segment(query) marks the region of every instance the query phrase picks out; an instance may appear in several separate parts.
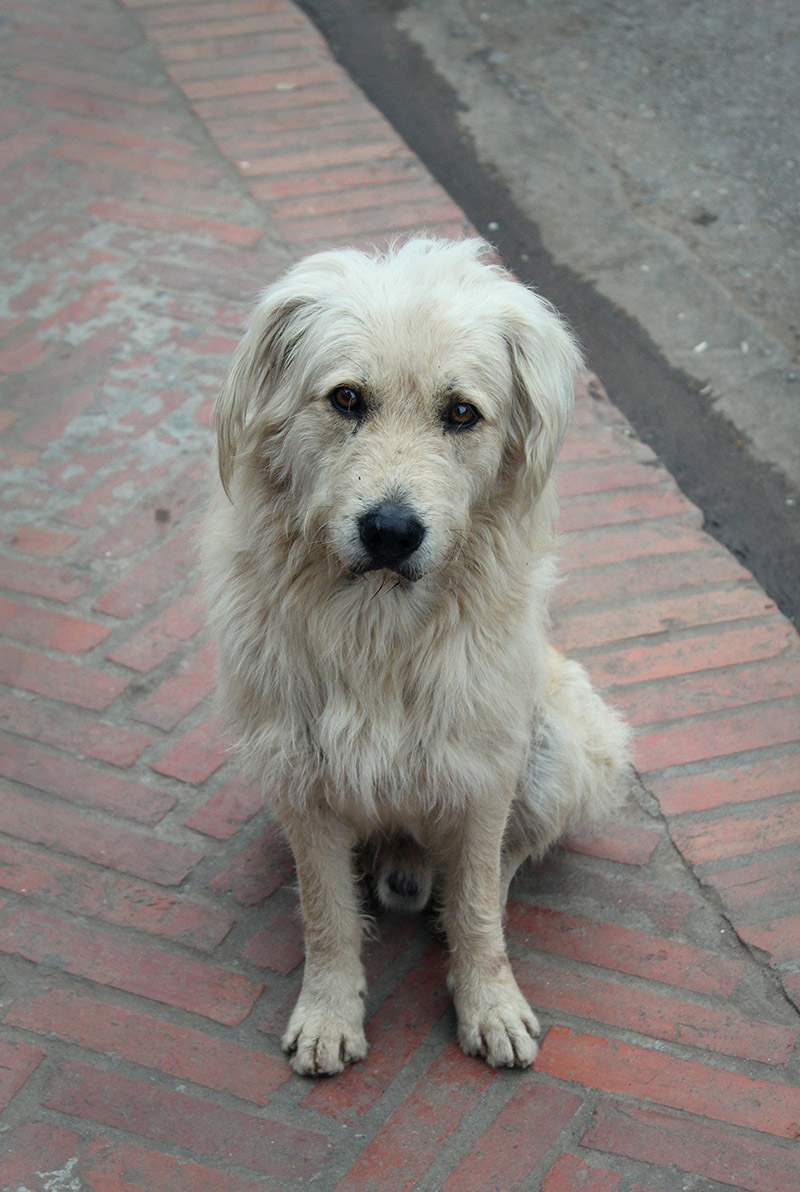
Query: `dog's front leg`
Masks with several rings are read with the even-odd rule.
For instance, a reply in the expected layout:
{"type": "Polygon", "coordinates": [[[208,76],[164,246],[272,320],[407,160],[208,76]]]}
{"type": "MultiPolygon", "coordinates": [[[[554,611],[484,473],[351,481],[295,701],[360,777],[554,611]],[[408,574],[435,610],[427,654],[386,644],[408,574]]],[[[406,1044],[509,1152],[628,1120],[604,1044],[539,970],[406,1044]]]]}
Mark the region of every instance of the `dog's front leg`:
{"type": "Polygon", "coordinates": [[[529,1066],[536,1057],[539,1023],[516,984],[505,949],[499,901],[502,839],[506,816],[503,807],[473,806],[466,811],[458,832],[453,835],[444,849],[443,920],[452,954],[448,983],[454,997],[460,1046],[468,1054],[483,1056],[491,1066],[529,1066]]]}
{"type": "Polygon", "coordinates": [[[367,1046],[363,1028],[365,980],[360,958],[361,922],[352,864],[354,834],[324,808],[310,808],[284,822],[296,862],[305,934],[305,965],[302,989],[282,1041],[294,1070],[303,1076],[340,1073],[347,1064],[365,1057],[367,1046]]]}

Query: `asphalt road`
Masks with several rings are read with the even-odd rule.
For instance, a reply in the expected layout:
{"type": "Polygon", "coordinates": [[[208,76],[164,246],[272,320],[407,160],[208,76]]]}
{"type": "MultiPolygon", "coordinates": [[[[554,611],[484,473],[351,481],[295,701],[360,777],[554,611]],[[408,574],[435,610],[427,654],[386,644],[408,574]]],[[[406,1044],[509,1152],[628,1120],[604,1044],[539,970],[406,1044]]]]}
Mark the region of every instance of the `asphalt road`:
{"type": "Polygon", "coordinates": [[[800,107],[800,10],[789,0],[756,6],[743,0],[645,0],[494,0],[300,0],[344,66],[517,273],[551,299],[570,320],[611,397],[665,462],[684,491],[704,512],[706,528],[741,559],[796,625],[800,614],[800,267],[800,127],[795,116],[800,107]]]}

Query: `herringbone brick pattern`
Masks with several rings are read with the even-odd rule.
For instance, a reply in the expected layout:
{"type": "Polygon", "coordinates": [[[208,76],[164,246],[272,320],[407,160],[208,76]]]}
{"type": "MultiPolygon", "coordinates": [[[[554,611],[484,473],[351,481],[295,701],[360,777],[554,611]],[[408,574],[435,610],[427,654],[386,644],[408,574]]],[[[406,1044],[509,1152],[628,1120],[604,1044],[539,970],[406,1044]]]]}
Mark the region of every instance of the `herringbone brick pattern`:
{"type": "Polygon", "coordinates": [[[252,297],[299,254],[326,243],[362,243],[424,228],[449,236],[469,230],[462,214],[333,60],[323,41],[290,0],[61,0],[1,0],[0,46],[6,81],[0,119],[3,308],[0,312],[3,484],[0,674],[0,949],[3,959],[0,1095],[7,1121],[0,1143],[0,1187],[18,1192],[252,1192],[313,1186],[341,1190],[677,1192],[683,1188],[791,1192],[800,1182],[797,1009],[799,1005],[800,663],[796,634],[737,561],[703,534],[700,517],[589,376],[560,465],[565,582],[557,597],[557,640],[586,664],[638,729],[637,757],[646,790],[623,822],[573,841],[515,883],[507,925],[518,978],[549,1028],[534,1072],[494,1072],[456,1050],[442,946],[426,922],[381,916],[368,951],[370,1057],[341,1077],[315,1084],[290,1075],[277,1042],[299,984],[302,956],[291,859],[256,789],[239,774],[212,709],[213,659],[205,638],[194,560],[215,393],[252,297]]]}

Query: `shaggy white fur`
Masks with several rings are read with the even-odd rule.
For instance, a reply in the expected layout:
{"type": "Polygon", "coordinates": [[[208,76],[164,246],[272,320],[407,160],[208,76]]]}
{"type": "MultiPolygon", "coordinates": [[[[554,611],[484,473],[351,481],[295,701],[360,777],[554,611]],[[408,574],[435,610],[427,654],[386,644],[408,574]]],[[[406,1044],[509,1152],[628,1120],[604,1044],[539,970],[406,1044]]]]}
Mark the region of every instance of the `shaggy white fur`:
{"type": "Polygon", "coordinates": [[[570,413],[579,350],[555,310],[493,263],[484,243],[416,239],[382,254],[332,250],[302,261],[264,295],[238,348],[217,407],[219,477],[204,537],[204,568],[211,622],[218,646],[220,695],[248,766],[261,780],[295,852],[306,937],[305,981],[283,1042],[298,1073],[332,1073],[365,1054],[360,908],[353,861],[356,846],[375,852],[378,892],[389,905],[419,907],[435,885],[452,954],[451,977],[462,1047],[495,1065],[532,1063],[538,1024],[515,983],[505,954],[501,918],[509,881],[520,863],[584,821],[608,814],[618,801],[628,763],[626,728],[592,690],[584,671],[547,645],[547,598],[552,585],[555,506],[550,474],[570,413]]]}

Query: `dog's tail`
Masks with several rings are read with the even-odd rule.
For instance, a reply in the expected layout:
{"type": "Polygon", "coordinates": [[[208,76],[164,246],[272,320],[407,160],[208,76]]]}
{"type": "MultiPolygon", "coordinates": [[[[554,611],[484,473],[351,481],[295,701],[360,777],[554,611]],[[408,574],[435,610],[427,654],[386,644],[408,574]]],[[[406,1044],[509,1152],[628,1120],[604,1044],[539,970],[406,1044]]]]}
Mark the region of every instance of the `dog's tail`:
{"type": "Polygon", "coordinates": [[[370,873],[378,900],[386,909],[403,913],[413,913],[421,911],[429,902],[433,887],[433,869],[428,852],[411,837],[406,834],[371,840],[366,865],[370,873]]]}

